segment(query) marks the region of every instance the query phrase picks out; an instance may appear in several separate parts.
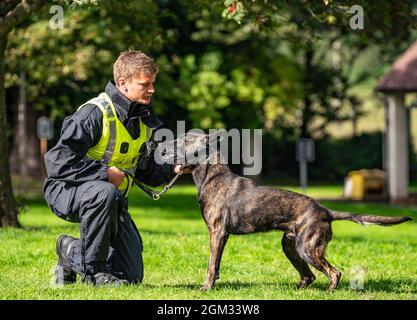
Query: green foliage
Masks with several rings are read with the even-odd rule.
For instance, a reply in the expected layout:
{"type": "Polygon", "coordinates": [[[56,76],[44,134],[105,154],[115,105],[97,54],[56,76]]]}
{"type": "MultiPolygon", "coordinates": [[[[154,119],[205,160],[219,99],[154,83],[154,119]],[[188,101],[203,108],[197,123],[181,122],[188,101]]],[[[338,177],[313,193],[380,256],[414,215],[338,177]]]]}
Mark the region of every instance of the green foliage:
{"type": "Polygon", "coordinates": [[[104,0],[54,0],[54,2],[56,2],[59,4],[64,4],[74,9],[79,8],[87,8],[98,5],[104,3],[104,0]]]}
{"type": "Polygon", "coordinates": [[[157,11],[150,1],[145,1],[138,5],[131,2],[126,3],[100,2],[100,6],[94,5],[80,8],[76,6],[66,7],[64,11],[64,28],[53,30],[49,29],[49,7],[41,11],[30,26],[26,28],[15,29],[10,36],[6,54],[8,61],[6,69],[6,88],[20,83],[18,76],[21,70],[28,70],[28,100],[34,103],[34,107],[39,110],[44,110],[50,114],[53,119],[61,119],[69,113],[73,111],[82,103],[103,90],[107,80],[112,78],[112,66],[117,55],[121,52],[131,48],[127,43],[141,43],[141,50],[148,51],[151,46],[156,49],[161,42],[152,35],[158,31],[158,25],[152,24],[149,31],[149,22],[157,11]],[[135,15],[135,20],[128,19],[128,15],[135,15]],[[132,30],[141,30],[137,32],[132,30]]]}
{"type": "Polygon", "coordinates": [[[240,1],[228,0],[224,0],[224,4],[226,7],[222,13],[222,17],[235,20],[238,24],[240,24],[242,20],[247,14],[247,12],[242,2],[240,1]]]}
{"type": "MultiPolygon", "coordinates": [[[[343,184],[344,179],[350,171],[362,169],[371,169],[375,168],[382,169],[383,164],[382,156],[383,152],[382,137],[382,133],[376,133],[372,134],[364,134],[353,138],[339,139],[321,139],[315,141],[316,155],[316,160],[308,165],[308,176],[310,181],[321,182],[330,182],[343,184]]],[[[267,178],[275,183],[285,181],[290,181],[294,182],[298,181],[299,173],[299,165],[296,160],[295,147],[295,140],[277,142],[275,138],[269,134],[263,136],[263,164],[262,171],[263,177],[267,178]]],[[[410,158],[411,165],[414,169],[413,176],[417,163],[415,159],[410,158]]]]}
{"type": "Polygon", "coordinates": [[[225,127],[221,117],[220,111],[231,104],[228,95],[228,90],[229,84],[225,75],[219,74],[219,68],[222,62],[222,58],[220,52],[207,52],[197,61],[194,55],[185,56],[181,67],[179,80],[182,85],[183,91],[181,95],[183,103],[190,112],[190,118],[197,127],[204,129],[225,127]]]}
{"type": "MultiPolygon", "coordinates": [[[[18,85],[20,71],[26,70],[28,78],[29,102],[42,112],[57,120],[58,128],[62,119],[84,102],[104,89],[106,82],[112,78],[112,64],[119,53],[130,48],[144,51],[155,58],[160,70],[157,80],[153,105],[168,127],[175,129],[175,120],[187,120],[187,128],[263,128],[269,148],[279,150],[280,160],[276,160],[274,153],[264,153],[265,175],[281,174],[277,168],[289,168],[285,172],[297,177],[292,148],[286,142],[293,141],[301,135],[311,136],[317,139],[328,139],[327,125],[362,117],[362,103],[371,96],[375,81],[411,42],[415,15],[411,2],[407,0],[398,5],[386,0],[373,3],[366,1],[254,1],[250,0],[202,1],[173,0],[169,1],[55,1],[64,6],[65,21],[63,30],[49,30],[49,8],[45,8],[12,33],[9,38],[6,69],[6,88],[18,85]],[[365,31],[354,31],[349,28],[349,7],[354,4],[362,5],[365,13],[365,31]]],[[[327,160],[318,170],[317,178],[329,172],[329,178],[338,179],[354,165],[375,165],[373,158],[366,155],[361,163],[351,160],[343,162],[329,156],[332,147],[340,150],[329,141],[329,149],[322,158],[327,160]]],[[[382,149],[376,145],[369,153],[380,154],[382,149]]]]}
{"type": "MultiPolygon", "coordinates": [[[[315,117],[322,118],[324,123],[346,119],[346,113],[341,114],[331,105],[334,98],[341,100],[339,106],[359,98],[347,93],[353,86],[346,79],[350,78],[350,70],[342,69],[336,74],[328,61],[331,57],[322,54],[331,52],[333,30],[326,30],[326,15],[348,15],[348,4],[329,1],[298,4],[268,1],[245,1],[225,0],[224,8],[237,8],[226,17],[243,22],[237,26],[220,18],[220,4],[197,1],[194,6],[186,1],[165,2],[145,1],[138,3],[130,1],[98,1],[71,1],[57,2],[72,5],[65,8],[65,28],[61,30],[49,30],[48,25],[49,12],[47,8],[32,19],[32,26],[14,31],[9,42],[6,86],[17,85],[20,70],[29,70],[29,98],[39,110],[43,108],[54,117],[61,118],[85,100],[103,89],[106,79],[111,78],[111,65],[118,53],[129,48],[139,49],[156,56],[166,74],[159,76],[164,79],[158,91],[162,93],[156,108],[169,115],[169,108],[183,109],[192,125],[204,127],[233,126],[233,117],[248,109],[237,122],[250,127],[254,127],[253,116],[256,124],[275,131],[277,137],[282,136],[281,126],[299,126],[301,121],[314,121],[314,117],[302,120],[299,111],[303,109],[305,95],[311,96],[315,117]],[[315,42],[313,49],[312,77],[306,80],[302,64],[304,43],[313,40],[312,36],[324,38],[315,42]],[[337,88],[333,83],[336,76],[343,85],[337,88]],[[245,14],[246,19],[236,18],[238,13],[245,14]]],[[[341,52],[351,54],[351,50],[344,49],[357,47],[363,52],[359,39],[351,34],[341,35],[346,25],[339,23],[340,32],[336,32],[342,43],[341,52]]],[[[364,73],[356,78],[365,80],[376,74],[364,73]]],[[[399,12],[407,9],[406,5],[400,5],[399,12]]],[[[381,68],[367,68],[363,70],[376,70],[381,72],[381,68]]],[[[365,11],[372,8],[365,5],[365,11]]],[[[371,22],[378,21],[378,15],[371,22]]]]}
{"type": "Polygon", "coordinates": [[[362,169],[371,169],[375,168],[382,169],[382,155],[383,151],[382,136],[379,132],[374,134],[366,134],[350,139],[326,140],[316,141],[317,155],[316,161],[312,164],[310,170],[312,179],[319,179],[324,176],[329,181],[340,181],[340,184],[350,171],[362,169]]]}

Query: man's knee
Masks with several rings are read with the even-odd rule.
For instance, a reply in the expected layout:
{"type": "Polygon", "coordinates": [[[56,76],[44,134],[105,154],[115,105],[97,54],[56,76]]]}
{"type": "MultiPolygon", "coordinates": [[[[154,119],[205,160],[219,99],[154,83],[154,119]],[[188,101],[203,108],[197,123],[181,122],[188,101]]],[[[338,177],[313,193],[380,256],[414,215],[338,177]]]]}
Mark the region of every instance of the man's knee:
{"type": "Polygon", "coordinates": [[[108,182],[102,181],[98,181],[94,183],[89,183],[88,188],[84,188],[84,190],[78,190],[79,196],[82,200],[78,204],[79,208],[80,216],[88,213],[99,214],[112,214],[116,215],[118,206],[118,191],[116,187],[112,184],[108,182]]]}
{"type": "Polygon", "coordinates": [[[99,193],[101,197],[100,198],[107,202],[107,203],[111,205],[115,205],[117,204],[118,196],[118,191],[116,186],[111,183],[107,182],[102,182],[100,185],[100,189],[99,193]]]}

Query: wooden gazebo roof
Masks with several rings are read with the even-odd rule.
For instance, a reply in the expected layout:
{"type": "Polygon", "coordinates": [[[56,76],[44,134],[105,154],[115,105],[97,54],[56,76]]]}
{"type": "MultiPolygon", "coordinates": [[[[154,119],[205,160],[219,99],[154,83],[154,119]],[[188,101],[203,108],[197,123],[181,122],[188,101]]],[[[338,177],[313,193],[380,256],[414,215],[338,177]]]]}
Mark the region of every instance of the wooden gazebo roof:
{"type": "Polygon", "coordinates": [[[395,62],[389,72],[379,80],[376,90],[383,92],[417,92],[417,41],[415,41],[410,48],[405,51],[395,62]]]}

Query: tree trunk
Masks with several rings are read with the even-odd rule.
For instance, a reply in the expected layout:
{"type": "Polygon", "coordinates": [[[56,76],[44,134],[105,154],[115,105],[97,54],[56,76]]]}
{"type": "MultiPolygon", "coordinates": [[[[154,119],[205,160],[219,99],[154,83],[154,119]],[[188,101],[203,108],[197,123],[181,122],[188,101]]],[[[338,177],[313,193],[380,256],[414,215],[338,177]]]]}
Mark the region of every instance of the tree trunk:
{"type": "Polygon", "coordinates": [[[41,8],[45,4],[46,0],[2,0],[0,3],[0,227],[5,227],[7,226],[16,227],[20,226],[17,216],[18,212],[13,194],[9,164],[8,142],[6,129],[7,125],[6,114],[5,87],[5,53],[8,35],[15,27],[29,16],[41,8]]]}
{"type": "Polygon", "coordinates": [[[5,87],[5,51],[7,43],[7,34],[0,34],[0,136],[3,140],[0,144],[0,227],[4,227],[9,226],[14,227],[18,227],[19,223],[17,218],[18,212],[13,194],[13,193],[9,168],[9,157],[6,127],[7,127],[6,114],[5,87]]]}
{"type": "Polygon", "coordinates": [[[311,44],[308,44],[305,50],[304,56],[305,60],[304,84],[304,106],[302,118],[301,133],[301,137],[305,138],[309,138],[310,136],[309,128],[308,128],[313,116],[313,113],[311,109],[312,105],[312,101],[310,97],[311,93],[312,81],[312,63],[314,52],[311,44]]]}
{"type": "MultiPolygon", "coordinates": [[[[12,115],[13,119],[8,117],[8,123],[14,123],[12,144],[9,144],[9,159],[11,176],[17,175],[20,176],[23,174],[20,163],[19,148],[23,145],[25,149],[25,163],[27,167],[26,170],[26,177],[41,179],[41,170],[42,168],[40,156],[39,140],[36,133],[37,129],[37,120],[39,117],[38,111],[34,110],[31,103],[27,103],[27,107],[25,112],[26,122],[26,136],[25,140],[19,139],[18,108],[18,103],[17,99],[18,93],[18,87],[6,89],[6,98],[8,110],[13,109],[12,115]],[[11,96],[13,95],[17,98],[15,99],[11,96]]],[[[23,192],[22,188],[17,189],[18,185],[13,185],[14,192],[23,192]]],[[[21,179],[19,179],[19,186],[21,183],[21,179]]]]}

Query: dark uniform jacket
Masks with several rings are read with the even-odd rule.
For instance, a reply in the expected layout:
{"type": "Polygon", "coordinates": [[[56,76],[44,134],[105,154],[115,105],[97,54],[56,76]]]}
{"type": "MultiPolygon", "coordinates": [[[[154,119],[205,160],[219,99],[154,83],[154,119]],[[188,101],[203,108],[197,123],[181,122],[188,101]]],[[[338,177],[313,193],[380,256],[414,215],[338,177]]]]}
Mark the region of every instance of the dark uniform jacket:
{"type": "MultiPolygon", "coordinates": [[[[89,149],[98,143],[102,135],[103,117],[101,110],[93,104],[88,104],[64,120],[59,141],[51,150],[46,153],[44,158],[47,175],[44,186],[45,198],[49,205],[55,202],[65,202],[66,199],[57,199],[58,195],[56,191],[64,188],[71,188],[88,181],[108,181],[107,167],[98,161],[86,158],[85,156],[89,149]]],[[[137,139],[141,133],[138,119],[140,116],[145,124],[155,130],[163,124],[155,114],[150,105],[139,105],[127,98],[115,86],[111,80],[104,89],[114,104],[118,117],[133,138],[137,139]]],[[[140,181],[151,186],[158,186],[170,180],[174,176],[173,165],[158,165],[152,159],[146,168],[137,170],[135,176],[140,181]]]]}

